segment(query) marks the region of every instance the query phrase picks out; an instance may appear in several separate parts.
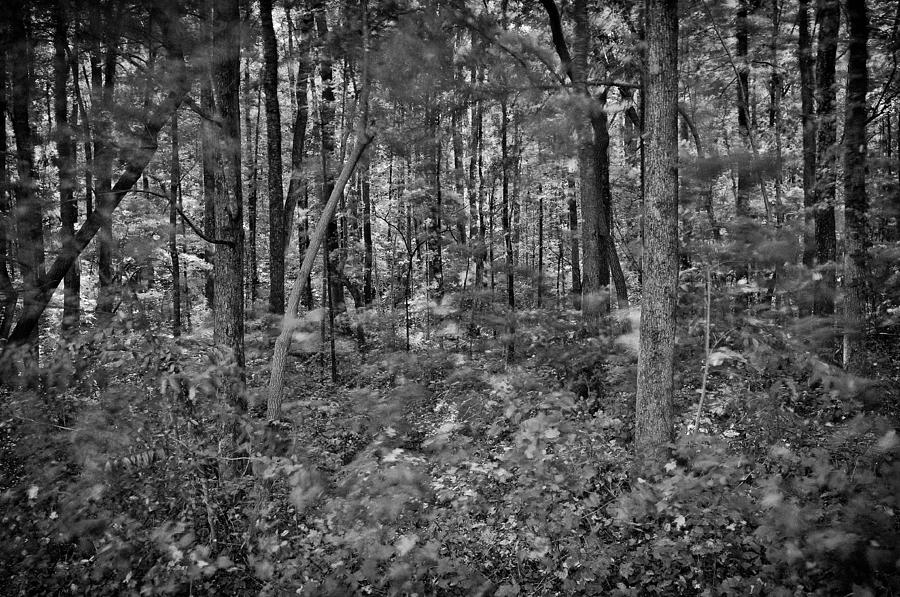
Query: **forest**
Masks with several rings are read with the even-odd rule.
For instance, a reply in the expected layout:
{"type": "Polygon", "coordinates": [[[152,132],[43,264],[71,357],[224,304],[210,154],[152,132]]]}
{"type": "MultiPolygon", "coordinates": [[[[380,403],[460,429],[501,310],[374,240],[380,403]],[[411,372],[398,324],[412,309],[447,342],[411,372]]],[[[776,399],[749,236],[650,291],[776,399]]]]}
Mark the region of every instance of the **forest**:
{"type": "Polygon", "coordinates": [[[478,595],[900,596],[900,10],[894,0],[5,0],[0,11],[0,595],[478,595]]]}

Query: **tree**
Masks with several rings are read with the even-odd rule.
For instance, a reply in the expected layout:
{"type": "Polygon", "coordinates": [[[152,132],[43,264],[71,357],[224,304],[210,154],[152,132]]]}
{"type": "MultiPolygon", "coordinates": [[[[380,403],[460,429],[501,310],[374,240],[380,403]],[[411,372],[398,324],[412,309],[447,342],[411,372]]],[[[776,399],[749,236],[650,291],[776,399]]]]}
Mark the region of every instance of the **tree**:
{"type": "MultiPolygon", "coordinates": [[[[214,5],[215,41],[216,56],[214,85],[216,96],[216,105],[221,126],[218,132],[220,161],[217,171],[224,183],[216,188],[215,223],[217,238],[224,242],[217,245],[214,261],[214,273],[216,281],[214,320],[214,337],[218,343],[228,346],[239,369],[244,367],[244,339],[243,264],[244,239],[243,232],[243,199],[241,165],[241,142],[239,92],[240,80],[240,23],[239,0],[216,0],[214,5]]],[[[225,398],[242,410],[246,405],[244,395],[231,388],[225,398]]]]}
{"type": "Polygon", "coordinates": [[[814,101],[815,79],[810,36],[808,9],[809,0],[800,0],[797,16],[798,32],[798,59],[800,79],[802,141],[802,161],[803,203],[805,224],[803,258],[804,266],[813,267],[815,258],[815,239],[814,235],[815,225],[815,191],[816,143],[816,122],[814,112],[814,101]]]}
{"type": "Polygon", "coordinates": [[[867,251],[870,245],[867,222],[868,200],[866,190],[867,158],[867,139],[866,134],[868,78],[867,60],[868,24],[866,5],[864,1],[846,3],[850,38],[848,65],[846,106],[844,130],[844,182],[846,245],[844,276],[845,295],[844,299],[845,321],[844,350],[843,359],[845,367],[859,371],[862,355],[861,349],[865,337],[866,307],[868,303],[867,272],[867,251]]]}
{"type": "Polygon", "coordinates": [[[269,216],[269,263],[270,283],[269,308],[273,313],[284,314],[285,209],[283,195],[283,182],[281,148],[281,121],[278,94],[278,57],[277,46],[272,19],[272,0],[260,0],[260,15],[262,27],[263,52],[265,61],[263,83],[265,99],[267,141],[269,216]]]}
{"type": "Polygon", "coordinates": [[[840,4],[838,0],[818,0],[817,17],[819,24],[816,63],[816,88],[817,150],[813,208],[815,215],[815,255],[821,278],[817,281],[814,300],[814,312],[818,315],[828,315],[834,313],[836,242],[836,231],[834,207],[837,172],[836,131],[836,99],[835,72],[840,14],[840,4]]]}
{"type": "Polygon", "coordinates": [[[635,451],[640,467],[649,471],[655,471],[666,458],[673,431],[673,371],[675,340],[675,311],[678,282],[678,185],[677,162],[678,25],[677,4],[666,0],[647,0],[645,4],[646,26],[646,65],[645,81],[646,177],[644,203],[645,233],[642,270],[643,278],[637,382],[635,436],[635,451]]]}

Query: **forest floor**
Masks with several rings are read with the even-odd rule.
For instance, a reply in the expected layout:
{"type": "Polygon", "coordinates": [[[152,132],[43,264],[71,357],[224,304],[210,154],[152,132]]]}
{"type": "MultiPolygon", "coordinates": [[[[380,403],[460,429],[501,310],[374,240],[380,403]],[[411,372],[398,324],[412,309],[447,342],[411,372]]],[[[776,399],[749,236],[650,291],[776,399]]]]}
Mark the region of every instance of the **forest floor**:
{"type": "Polygon", "coordinates": [[[867,350],[868,378],[849,377],[824,360],[788,351],[758,330],[733,352],[719,352],[710,373],[698,434],[692,434],[705,358],[695,336],[680,342],[676,371],[676,436],[672,459],[659,476],[642,480],[632,473],[634,357],[620,325],[599,334],[584,333],[574,313],[552,318],[538,312],[521,314],[514,359],[499,338],[438,336],[409,352],[373,341],[361,352],[352,335],[336,339],[336,382],[326,353],[300,345],[289,360],[283,421],[277,427],[264,423],[264,390],[274,336],[263,321],[252,326],[247,342],[247,384],[250,415],[233,420],[244,429],[250,458],[236,476],[214,463],[221,452],[221,409],[203,401],[227,380],[227,370],[212,359],[204,332],[175,342],[106,335],[95,370],[108,372],[107,380],[67,385],[56,403],[17,392],[3,396],[0,474],[6,538],[0,570],[18,595],[57,591],[67,594],[345,594],[526,595],[579,594],[889,594],[900,589],[900,461],[896,431],[900,425],[900,344],[893,335],[875,336],[867,350]],[[68,415],[53,418],[46,415],[65,402],[68,415]]]}

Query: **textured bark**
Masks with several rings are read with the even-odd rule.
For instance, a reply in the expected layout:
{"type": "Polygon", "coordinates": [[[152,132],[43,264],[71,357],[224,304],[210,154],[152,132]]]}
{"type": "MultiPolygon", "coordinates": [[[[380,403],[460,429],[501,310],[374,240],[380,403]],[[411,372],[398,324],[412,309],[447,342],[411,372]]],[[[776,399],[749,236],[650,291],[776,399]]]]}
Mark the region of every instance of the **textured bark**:
{"type": "Polygon", "coordinates": [[[372,211],[372,207],[370,181],[370,164],[367,162],[362,172],[361,192],[363,205],[363,219],[362,223],[363,233],[364,255],[364,292],[363,297],[364,303],[367,308],[371,307],[375,297],[375,291],[373,283],[373,267],[374,263],[372,229],[371,230],[372,211]]]}
{"type": "MultiPolygon", "coordinates": [[[[321,196],[321,204],[326,205],[334,185],[334,172],[329,164],[335,151],[335,97],[333,85],[333,76],[332,57],[324,50],[320,52],[319,68],[321,83],[321,93],[319,110],[321,118],[320,127],[321,154],[323,181],[321,196]]],[[[326,252],[329,257],[327,264],[329,271],[333,271],[336,267],[339,256],[339,243],[337,222],[333,219],[329,223],[326,239],[326,252]]],[[[320,43],[324,45],[329,33],[323,0],[312,0],[311,7],[314,14],[316,30],[320,43]]],[[[333,299],[334,308],[338,314],[344,313],[346,309],[344,289],[339,276],[328,275],[330,295],[333,299]]]]}
{"type": "Polygon", "coordinates": [[[844,130],[844,178],[846,249],[844,277],[845,292],[844,296],[845,324],[844,349],[844,366],[858,372],[862,363],[862,348],[865,338],[866,308],[868,300],[867,283],[867,250],[870,245],[867,223],[868,203],[866,189],[867,155],[866,142],[866,96],[868,89],[867,53],[868,27],[866,4],[860,1],[846,3],[850,37],[849,48],[845,123],[844,130]]]}
{"type": "Polygon", "coordinates": [[[809,0],[800,0],[797,17],[798,33],[798,60],[800,75],[801,114],[802,134],[802,160],[803,164],[802,173],[804,215],[805,221],[804,235],[803,262],[807,267],[813,267],[815,258],[815,240],[814,236],[815,222],[814,206],[815,202],[816,134],[816,121],[814,113],[814,98],[815,80],[808,10],[809,0]]]}
{"type": "MultiPolygon", "coordinates": [[[[69,60],[67,56],[67,4],[65,0],[58,0],[54,16],[54,113],[57,125],[56,140],[58,157],[60,216],[61,225],[60,240],[63,244],[70,242],[73,236],[78,214],[78,209],[75,197],[75,156],[76,146],[71,125],[68,120],[68,96],[69,60]]],[[[76,264],[68,271],[65,277],[64,307],[62,324],[63,330],[77,327],[80,316],[80,271],[76,264]]]]}
{"type": "MultiPolygon", "coordinates": [[[[216,198],[219,194],[217,189],[222,183],[215,177],[219,158],[216,124],[203,117],[200,124],[202,180],[203,188],[204,210],[203,230],[205,235],[210,238],[216,238],[215,213],[215,204],[216,198]]],[[[216,111],[210,73],[202,73],[200,88],[201,106],[209,115],[216,111]]],[[[214,310],[215,278],[212,270],[207,270],[204,293],[209,307],[214,310]]],[[[209,263],[214,263],[215,245],[208,244],[205,253],[205,260],[209,263]]]]}
{"type": "MultiPolygon", "coordinates": [[[[482,166],[483,162],[482,150],[483,122],[483,102],[476,98],[471,107],[470,117],[471,121],[469,147],[468,192],[469,220],[469,242],[475,265],[475,277],[474,284],[477,289],[484,286],[484,271],[485,245],[481,211],[483,184],[482,166]]],[[[473,65],[471,69],[471,84],[481,81],[481,75],[479,67],[473,65]]],[[[475,35],[473,31],[473,40],[475,35]]]]}
{"type": "MultiPolygon", "coordinates": [[[[243,255],[244,249],[239,90],[240,76],[240,31],[239,0],[217,0],[215,7],[215,21],[217,25],[215,78],[214,82],[218,111],[222,124],[219,134],[223,185],[217,191],[215,206],[216,233],[218,238],[229,243],[217,245],[214,263],[214,273],[217,285],[215,294],[214,335],[215,342],[230,347],[236,366],[243,370],[244,358],[243,255]]],[[[224,398],[241,410],[246,406],[243,395],[231,388],[224,398]]]]}
{"type": "MultiPolygon", "coordinates": [[[[41,206],[37,191],[38,180],[34,159],[34,132],[30,119],[31,90],[33,86],[31,70],[34,51],[27,4],[13,8],[9,26],[10,114],[16,147],[16,165],[18,180],[15,186],[15,216],[18,244],[18,255],[23,281],[23,309],[27,312],[35,310],[40,301],[40,288],[44,274],[44,264],[45,256],[41,206]]],[[[29,330],[33,346],[37,347],[37,325],[29,330]]]]}
{"type": "Polygon", "coordinates": [[[577,202],[574,189],[575,185],[575,178],[569,178],[567,183],[569,188],[568,195],[568,219],[570,239],[571,274],[572,276],[571,291],[573,302],[574,309],[581,309],[581,300],[582,288],[581,279],[580,256],[578,237],[578,217],[577,202]]]}
{"type": "MultiPolygon", "coordinates": [[[[736,64],[738,73],[737,82],[736,99],[738,126],[738,130],[742,145],[741,150],[750,154],[750,116],[749,93],[749,77],[750,67],[748,59],[748,0],[739,0],[735,24],[736,42],[736,64]]],[[[750,163],[747,158],[738,159],[737,182],[736,213],[738,217],[750,217],[750,192],[752,185],[750,163]]]]}
{"type": "MultiPolygon", "coordinates": [[[[107,45],[105,54],[101,57],[99,42],[91,55],[92,75],[92,120],[94,127],[94,146],[93,150],[94,162],[95,191],[97,202],[102,201],[104,195],[111,193],[115,149],[112,142],[113,117],[112,112],[115,83],[116,65],[118,57],[116,42],[111,40],[107,45]]],[[[115,274],[113,264],[114,246],[112,212],[102,222],[98,238],[98,265],[99,287],[96,309],[98,313],[110,315],[115,308],[115,274]]]]}
{"type": "MultiPolygon", "coordinates": [[[[294,212],[298,205],[304,209],[308,208],[306,186],[302,171],[309,112],[307,94],[308,81],[310,76],[309,43],[313,25],[312,16],[308,10],[304,10],[301,14],[299,31],[301,39],[299,50],[296,80],[296,109],[293,126],[291,154],[291,170],[284,212],[285,221],[284,230],[285,235],[284,239],[285,251],[290,246],[294,222],[294,212]]],[[[299,245],[302,254],[306,250],[308,221],[305,217],[300,224],[301,235],[299,245]]],[[[311,286],[307,284],[308,293],[304,300],[308,308],[311,304],[311,286]]]]}
{"type": "Polygon", "coordinates": [[[675,343],[675,313],[678,276],[678,245],[677,102],[678,80],[677,74],[678,36],[677,4],[666,0],[646,0],[646,115],[646,179],[644,205],[646,226],[643,256],[643,281],[637,383],[635,437],[636,462],[643,472],[658,472],[668,453],[667,445],[673,438],[673,367],[675,343]]]}
{"type": "Polygon", "coordinates": [[[272,20],[272,0],[259,0],[264,60],[264,83],[267,139],[269,227],[269,266],[270,282],[269,305],[271,312],[279,314],[284,313],[285,224],[284,217],[284,201],[281,144],[281,120],[278,96],[278,60],[277,45],[272,20]]]}
{"type": "Polygon", "coordinates": [[[441,145],[440,114],[435,108],[427,107],[425,117],[425,123],[431,133],[425,149],[425,164],[424,164],[426,183],[431,193],[431,200],[429,207],[428,239],[426,243],[428,251],[427,281],[434,289],[432,296],[439,301],[443,294],[442,225],[441,158],[441,145]]]}
{"type": "Polygon", "coordinates": [[[173,336],[177,338],[181,335],[181,274],[179,254],[177,243],[177,236],[178,198],[180,190],[180,179],[181,175],[180,166],[178,116],[177,110],[171,117],[171,131],[170,135],[171,143],[169,215],[169,246],[172,280],[172,301],[173,311],[172,326],[173,336]]]}
{"type": "Polygon", "coordinates": [[[836,129],[836,100],[835,69],[840,18],[840,4],[838,0],[818,0],[817,13],[819,28],[816,63],[817,144],[816,177],[814,191],[816,265],[822,268],[821,277],[816,283],[814,302],[814,314],[825,315],[834,313],[835,274],[834,265],[836,257],[836,231],[834,205],[837,174],[836,129]]]}
{"type": "Polygon", "coordinates": [[[250,280],[250,300],[252,305],[258,297],[259,279],[259,272],[257,246],[258,230],[258,195],[259,179],[258,164],[260,127],[259,123],[261,110],[260,100],[261,90],[257,85],[256,123],[254,128],[250,120],[251,105],[250,64],[249,59],[245,62],[243,93],[244,98],[243,107],[244,130],[247,136],[246,147],[247,159],[250,165],[247,199],[248,223],[247,255],[250,280]]]}
{"type": "MultiPolygon", "coordinates": [[[[8,257],[10,245],[13,239],[12,219],[12,205],[7,167],[7,160],[8,150],[6,130],[7,108],[7,93],[0,91],[0,130],[4,134],[0,134],[0,298],[2,298],[2,307],[0,307],[0,339],[6,339],[10,332],[18,296],[11,279],[8,257]]],[[[7,83],[7,60],[6,56],[7,40],[4,32],[0,29],[0,90],[5,90],[7,83]]]]}

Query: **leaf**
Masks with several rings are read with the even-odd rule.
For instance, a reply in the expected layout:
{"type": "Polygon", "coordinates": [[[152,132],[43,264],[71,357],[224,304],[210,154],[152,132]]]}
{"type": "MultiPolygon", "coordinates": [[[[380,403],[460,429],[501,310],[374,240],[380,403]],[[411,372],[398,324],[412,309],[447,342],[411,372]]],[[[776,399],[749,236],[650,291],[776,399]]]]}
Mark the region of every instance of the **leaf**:
{"type": "Polygon", "coordinates": [[[405,556],[414,547],[418,540],[418,536],[414,534],[402,535],[399,540],[393,545],[397,550],[399,556],[405,556]]]}
{"type": "Polygon", "coordinates": [[[501,585],[495,593],[494,592],[495,597],[514,597],[520,595],[520,586],[516,583],[511,584],[507,584],[501,585]]]}

